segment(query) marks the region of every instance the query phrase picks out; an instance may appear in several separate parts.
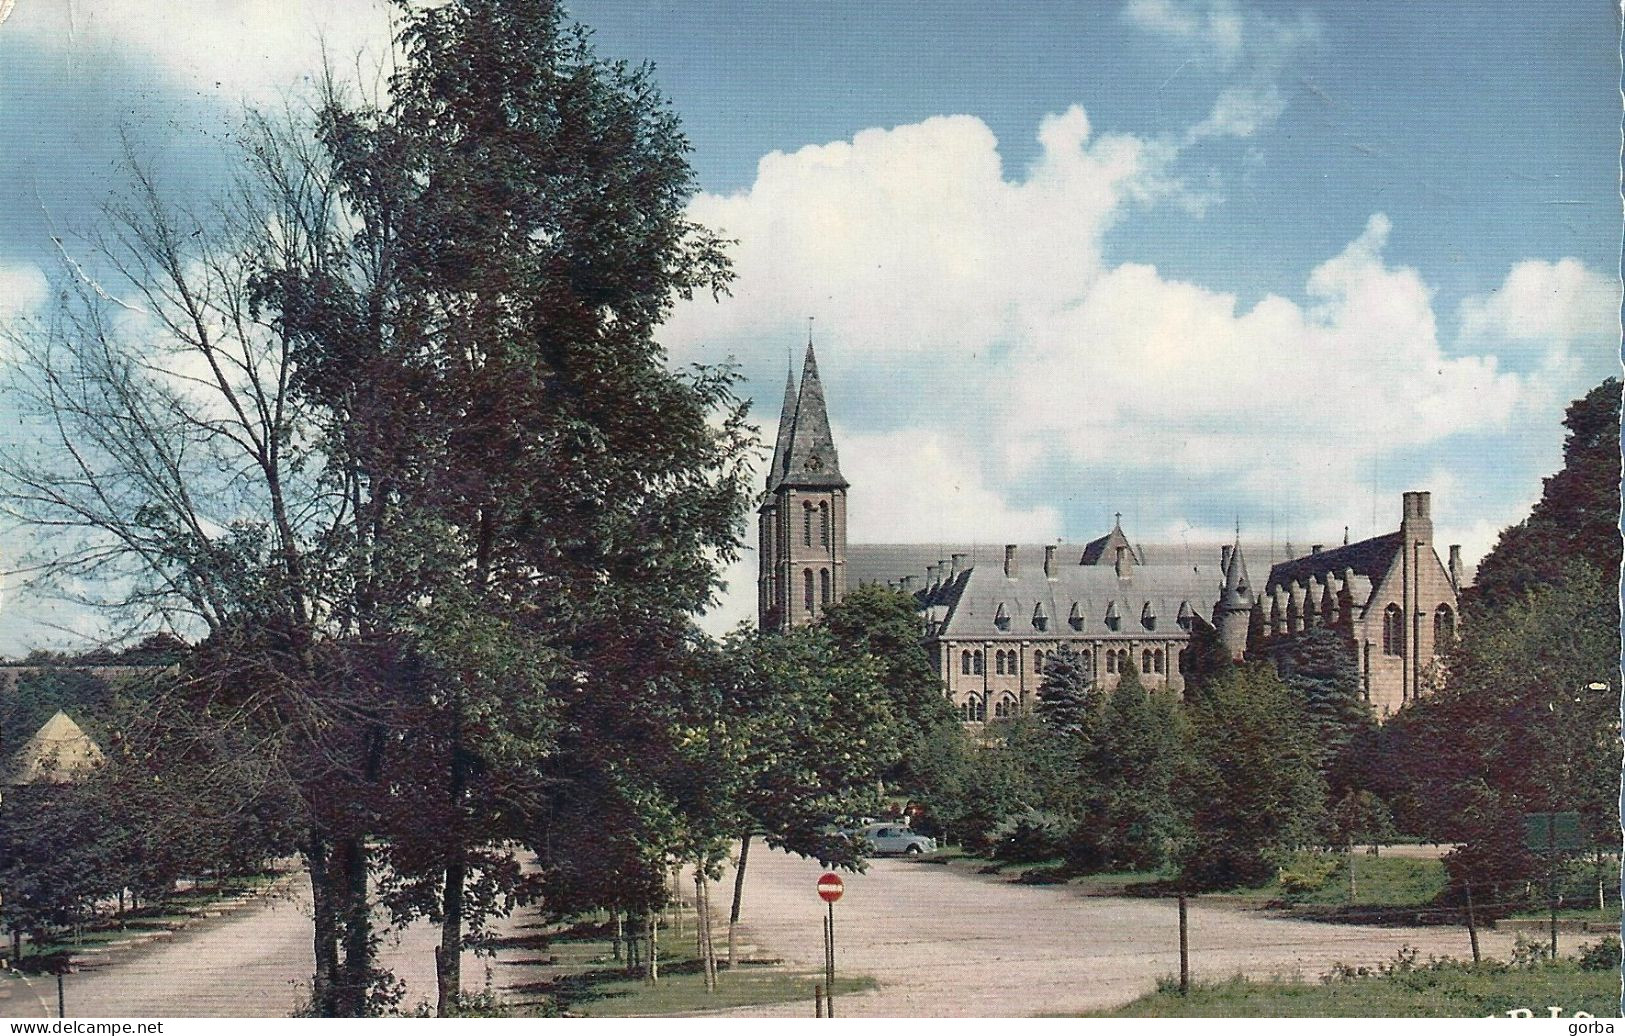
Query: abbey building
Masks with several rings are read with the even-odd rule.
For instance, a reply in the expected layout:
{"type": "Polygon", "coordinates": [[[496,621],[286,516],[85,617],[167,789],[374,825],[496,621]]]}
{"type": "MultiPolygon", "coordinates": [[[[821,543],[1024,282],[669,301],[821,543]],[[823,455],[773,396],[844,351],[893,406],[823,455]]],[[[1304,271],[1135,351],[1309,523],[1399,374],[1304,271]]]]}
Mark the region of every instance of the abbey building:
{"type": "Polygon", "coordinates": [[[763,629],[782,630],[814,621],[850,587],[878,583],[912,593],[919,605],[923,636],[949,699],[970,724],[1012,716],[1033,705],[1045,658],[1067,645],[1082,658],[1097,686],[1110,688],[1131,668],[1144,684],[1183,692],[1198,637],[1209,638],[1236,659],[1269,653],[1320,626],[1339,633],[1376,717],[1386,718],[1427,689],[1434,659],[1455,637],[1463,575],[1459,547],[1450,547],[1446,565],[1434,549],[1430,493],[1404,493],[1397,532],[1300,555],[1272,544],[1234,542],[1223,545],[1139,545],[1116,522],[1108,533],[1083,545],[848,545],[846,532],[848,484],[840,472],[813,349],[809,341],[799,386],[789,378],[759,525],[759,621],[763,629]],[[1253,565],[1268,574],[1260,586],[1250,574],[1253,565]]]}

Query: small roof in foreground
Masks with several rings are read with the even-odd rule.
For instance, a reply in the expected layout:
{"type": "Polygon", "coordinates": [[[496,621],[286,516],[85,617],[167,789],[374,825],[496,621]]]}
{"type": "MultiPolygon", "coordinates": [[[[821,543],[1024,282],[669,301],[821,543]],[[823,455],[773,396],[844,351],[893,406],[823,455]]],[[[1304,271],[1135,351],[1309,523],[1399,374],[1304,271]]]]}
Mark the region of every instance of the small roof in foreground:
{"type": "Polygon", "coordinates": [[[71,783],[106,760],[102,749],[64,712],[58,711],[27,741],[14,758],[7,783],[17,785],[44,783],[60,784],[71,783]]]}

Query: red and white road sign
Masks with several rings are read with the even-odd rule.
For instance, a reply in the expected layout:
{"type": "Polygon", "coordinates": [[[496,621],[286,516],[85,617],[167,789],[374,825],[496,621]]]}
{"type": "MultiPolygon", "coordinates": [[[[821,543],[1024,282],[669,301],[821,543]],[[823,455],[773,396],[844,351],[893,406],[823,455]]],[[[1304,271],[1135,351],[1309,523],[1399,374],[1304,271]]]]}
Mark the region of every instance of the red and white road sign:
{"type": "Polygon", "coordinates": [[[840,876],[832,872],[825,872],[817,881],[817,892],[824,901],[833,904],[841,898],[844,892],[844,883],[840,876]]]}

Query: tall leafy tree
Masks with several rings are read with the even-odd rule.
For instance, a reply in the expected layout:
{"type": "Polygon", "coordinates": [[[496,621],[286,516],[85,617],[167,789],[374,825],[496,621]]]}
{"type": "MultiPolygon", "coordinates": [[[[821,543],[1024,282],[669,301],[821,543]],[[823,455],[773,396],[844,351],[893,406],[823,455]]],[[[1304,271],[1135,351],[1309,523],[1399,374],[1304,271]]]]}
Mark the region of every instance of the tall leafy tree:
{"type": "Polygon", "coordinates": [[[1184,762],[1185,740],[1183,714],[1172,692],[1159,689],[1148,694],[1131,665],[1109,696],[1091,752],[1086,778],[1094,783],[1097,806],[1084,820],[1083,832],[1095,835],[1100,862],[1137,869],[1153,869],[1164,865],[1182,824],[1175,791],[1177,777],[1184,762]]]}
{"type": "Polygon", "coordinates": [[[1611,377],[1569,405],[1563,424],[1567,430],[1562,469],[1544,481],[1541,497],[1525,520],[1503,530],[1494,548],[1480,562],[1468,600],[1475,609],[1491,611],[1534,589],[1559,583],[1567,566],[1583,561],[1607,579],[1615,577],[1622,561],[1619,528],[1621,463],[1620,442],[1621,381],[1611,377]]]}
{"type": "Polygon", "coordinates": [[[1270,879],[1286,853],[1312,840],[1325,806],[1324,786],[1316,769],[1316,755],[1301,707],[1268,664],[1254,663],[1229,667],[1208,682],[1204,695],[1190,706],[1190,754],[1180,787],[1189,828],[1178,855],[1182,880],[1193,889],[1260,885],[1270,879]]]}
{"type": "MultiPolygon", "coordinates": [[[[325,442],[355,470],[366,548],[356,553],[357,624],[402,638],[403,665],[417,680],[415,725],[435,730],[416,761],[440,760],[418,816],[438,832],[439,855],[396,854],[391,867],[442,885],[438,905],[406,895],[442,921],[441,1005],[459,990],[466,884],[472,872],[508,873],[509,826],[492,823],[490,783],[516,789],[525,765],[539,766],[530,815],[554,895],[581,886],[563,834],[576,826],[564,812],[591,804],[609,815],[645,812],[660,827],[671,807],[636,788],[627,762],[660,759],[666,673],[687,650],[689,618],[716,590],[716,562],[731,556],[744,497],[746,430],[728,371],[672,372],[654,334],[676,298],[722,289],[729,275],[719,240],[685,216],[694,184],[677,118],[655,88],[650,70],[602,60],[555,2],[473,0],[433,5],[400,0],[402,63],[383,107],[328,101],[321,132],[352,227],[327,253],[269,272],[263,295],[299,346],[299,391],[343,416],[325,442]],[[492,635],[519,637],[536,660],[492,681],[481,667],[492,635]],[[518,728],[499,717],[542,699],[552,714],[518,728]],[[468,634],[460,648],[445,631],[468,634]]],[[[640,868],[664,865],[632,850],[617,859],[640,868]]]]}
{"type": "Polygon", "coordinates": [[[896,763],[887,770],[886,779],[905,794],[914,795],[924,790],[927,774],[934,768],[933,744],[946,729],[959,726],[923,646],[917,606],[911,595],[874,585],[857,588],[825,611],[821,624],[845,654],[869,659],[876,672],[879,688],[898,724],[899,751],[896,763]]]}

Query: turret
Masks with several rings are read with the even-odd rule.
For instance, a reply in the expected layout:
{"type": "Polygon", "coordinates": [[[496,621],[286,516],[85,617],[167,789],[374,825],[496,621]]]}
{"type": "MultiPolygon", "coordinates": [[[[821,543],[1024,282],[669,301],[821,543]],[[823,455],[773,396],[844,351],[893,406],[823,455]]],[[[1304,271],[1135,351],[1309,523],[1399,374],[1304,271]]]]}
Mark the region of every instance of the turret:
{"type": "Polygon", "coordinates": [[[1214,624],[1220,639],[1231,658],[1238,661],[1244,657],[1246,651],[1249,621],[1256,599],[1252,591],[1238,534],[1236,543],[1229,551],[1229,563],[1225,569],[1225,579],[1218,602],[1215,607],[1214,624]]]}

